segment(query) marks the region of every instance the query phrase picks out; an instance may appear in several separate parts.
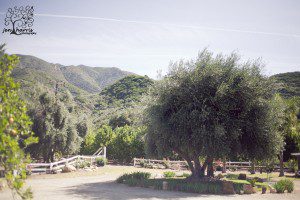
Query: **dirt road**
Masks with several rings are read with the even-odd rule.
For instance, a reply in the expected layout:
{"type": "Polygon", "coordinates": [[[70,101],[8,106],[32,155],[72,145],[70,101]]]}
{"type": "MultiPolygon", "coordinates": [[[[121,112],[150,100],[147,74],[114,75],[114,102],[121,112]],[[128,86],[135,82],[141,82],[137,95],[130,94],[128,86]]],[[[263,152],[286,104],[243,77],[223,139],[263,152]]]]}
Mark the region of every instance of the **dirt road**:
{"type": "MultiPolygon", "coordinates": [[[[263,195],[259,194],[249,195],[203,195],[179,192],[163,191],[145,188],[129,187],[125,185],[115,183],[114,180],[124,171],[128,171],[128,169],[118,168],[109,168],[103,170],[103,173],[99,172],[98,174],[94,175],[90,173],[83,177],[82,174],[64,175],[44,175],[32,177],[28,179],[27,184],[32,187],[34,194],[34,199],[41,200],[80,200],[84,199],[119,200],[134,200],[132,199],[156,200],[160,199],[163,200],[168,199],[181,200],[192,199],[190,200],[201,199],[206,200],[228,199],[232,200],[253,199],[269,199],[271,200],[300,199],[300,191],[297,191],[291,194],[269,194],[263,195]]],[[[3,192],[0,192],[0,200],[8,200],[13,199],[8,189],[3,192]]],[[[300,188],[300,181],[295,181],[297,188],[300,188]]],[[[130,171],[137,171],[137,170],[129,167],[130,171]]]]}

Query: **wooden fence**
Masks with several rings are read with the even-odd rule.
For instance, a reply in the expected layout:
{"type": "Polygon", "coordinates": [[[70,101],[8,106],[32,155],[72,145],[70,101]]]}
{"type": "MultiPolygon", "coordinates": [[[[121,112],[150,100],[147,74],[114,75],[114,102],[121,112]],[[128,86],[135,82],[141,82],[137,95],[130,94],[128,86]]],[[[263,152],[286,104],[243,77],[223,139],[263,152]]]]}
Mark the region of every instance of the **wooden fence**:
{"type": "MultiPolygon", "coordinates": [[[[152,165],[159,164],[163,164],[166,162],[168,162],[170,164],[178,164],[181,166],[187,166],[187,162],[185,161],[174,161],[164,160],[160,160],[144,159],[134,158],[133,161],[134,166],[139,166],[142,164],[140,163],[154,164],[152,165]]],[[[230,168],[241,169],[250,169],[251,167],[251,162],[239,162],[227,161],[225,167],[226,165],[226,169],[232,169],[230,168]]],[[[255,166],[256,169],[263,168],[265,168],[265,166],[255,166]]],[[[277,165],[275,165],[275,169],[279,169],[279,166],[277,165]]]]}
{"type": "Polygon", "coordinates": [[[26,168],[29,172],[36,173],[41,172],[52,173],[61,169],[66,165],[69,164],[75,164],[84,161],[90,162],[91,164],[95,163],[97,158],[106,158],[106,147],[102,147],[104,148],[98,150],[94,155],[90,156],[79,155],[73,156],[69,158],[64,158],[61,160],[56,162],[46,163],[32,163],[27,165],[26,168]]]}

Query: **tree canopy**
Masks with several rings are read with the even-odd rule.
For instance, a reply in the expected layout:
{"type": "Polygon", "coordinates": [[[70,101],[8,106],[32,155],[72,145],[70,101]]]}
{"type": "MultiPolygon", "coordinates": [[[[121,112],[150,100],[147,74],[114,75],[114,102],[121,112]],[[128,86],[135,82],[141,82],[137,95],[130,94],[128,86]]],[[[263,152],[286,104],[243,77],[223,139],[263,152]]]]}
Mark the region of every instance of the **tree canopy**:
{"type": "Polygon", "coordinates": [[[274,124],[276,118],[274,104],[270,103],[274,93],[274,82],[260,73],[261,64],[259,60],[241,63],[238,55],[234,53],[228,56],[218,55],[214,57],[210,51],[203,50],[195,61],[182,62],[182,61],[171,64],[170,71],[162,80],[155,84],[152,93],[152,98],[146,111],[148,123],[147,144],[150,151],[156,150],[162,154],[174,151],[187,161],[194,177],[198,178],[204,176],[204,169],[210,164],[214,158],[235,158],[240,157],[250,159],[262,159],[277,155],[282,147],[283,141],[274,124]],[[199,157],[205,158],[205,162],[200,163],[199,157]]]}

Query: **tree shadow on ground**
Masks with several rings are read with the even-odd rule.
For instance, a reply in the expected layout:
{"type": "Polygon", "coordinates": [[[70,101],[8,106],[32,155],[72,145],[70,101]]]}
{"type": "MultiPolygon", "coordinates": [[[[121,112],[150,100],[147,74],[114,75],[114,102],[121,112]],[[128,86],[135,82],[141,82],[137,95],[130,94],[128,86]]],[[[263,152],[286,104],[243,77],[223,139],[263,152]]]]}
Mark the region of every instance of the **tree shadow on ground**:
{"type": "MultiPolygon", "coordinates": [[[[112,181],[106,181],[108,182],[89,183],[68,187],[63,190],[67,191],[68,195],[74,196],[74,198],[91,199],[127,200],[138,199],[174,199],[197,198],[210,197],[214,196],[216,200],[225,196],[225,195],[208,195],[188,193],[171,191],[165,191],[152,189],[150,188],[132,187],[122,184],[118,184],[112,181]]],[[[234,195],[226,195],[227,197],[234,197],[234,195]]]]}

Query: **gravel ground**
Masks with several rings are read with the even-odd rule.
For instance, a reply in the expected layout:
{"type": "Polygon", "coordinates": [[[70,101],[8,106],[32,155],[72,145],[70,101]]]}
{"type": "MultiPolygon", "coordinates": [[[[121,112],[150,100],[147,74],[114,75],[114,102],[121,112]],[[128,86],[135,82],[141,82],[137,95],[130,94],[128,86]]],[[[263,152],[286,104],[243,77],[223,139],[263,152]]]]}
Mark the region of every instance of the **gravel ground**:
{"type": "MultiPolygon", "coordinates": [[[[129,187],[122,184],[116,184],[114,181],[121,173],[129,171],[137,171],[137,169],[129,167],[124,168],[120,167],[111,166],[104,169],[102,175],[100,169],[94,175],[91,173],[84,175],[80,173],[75,173],[56,175],[39,175],[33,176],[27,180],[27,185],[31,186],[34,193],[34,199],[43,200],[75,200],[90,199],[113,200],[120,200],[147,199],[151,200],[162,199],[160,200],[169,199],[181,200],[186,199],[204,199],[214,200],[221,199],[235,199],[239,200],[246,199],[269,199],[271,200],[300,199],[300,180],[295,181],[296,190],[291,194],[272,194],[234,195],[202,195],[189,193],[165,191],[155,190],[147,188],[129,187]]],[[[9,190],[0,192],[0,200],[8,200],[13,199],[9,190]]],[[[148,170],[156,173],[159,171],[154,171],[148,170]]]]}

